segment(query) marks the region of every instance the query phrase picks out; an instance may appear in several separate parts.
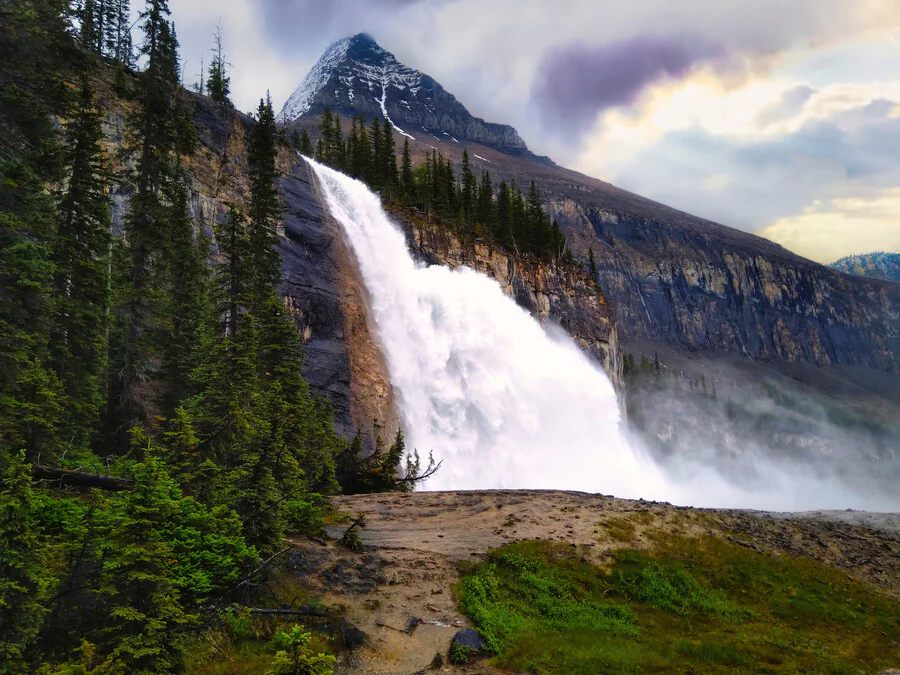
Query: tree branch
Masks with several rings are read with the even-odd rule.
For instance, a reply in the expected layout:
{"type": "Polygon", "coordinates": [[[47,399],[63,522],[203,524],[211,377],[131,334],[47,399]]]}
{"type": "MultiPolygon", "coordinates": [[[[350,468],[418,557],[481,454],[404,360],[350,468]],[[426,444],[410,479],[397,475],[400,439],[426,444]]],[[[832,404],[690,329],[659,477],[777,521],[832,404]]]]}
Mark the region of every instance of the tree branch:
{"type": "Polygon", "coordinates": [[[60,487],[69,485],[86,488],[96,488],[111,491],[121,491],[134,489],[135,481],[131,479],[120,478],[50,467],[34,465],[32,471],[33,478],[37,480],[50,480],[59,481],[60,487]]]}

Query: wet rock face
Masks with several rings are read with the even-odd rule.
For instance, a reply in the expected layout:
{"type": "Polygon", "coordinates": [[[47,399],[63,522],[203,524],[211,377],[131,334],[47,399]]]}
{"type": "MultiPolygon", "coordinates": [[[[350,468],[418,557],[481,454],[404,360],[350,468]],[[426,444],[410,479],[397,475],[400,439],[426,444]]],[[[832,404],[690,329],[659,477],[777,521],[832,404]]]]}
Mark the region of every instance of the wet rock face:
{"type": "Polygon", "coordinates": [[[721,241],[698,230],[569,204],[564,217],[571,223],[579,218],[588,223],[596,238],[593,243],[601,287],[615,307],[615,321],[623,337],[645,339],[690,351],[724,349],[761,361],[809,362],[819,366],[852,365],[900,374],[900,284],[851,277],[783,251],[782,255],[721,241]]]}
{"type": "Polygon", "coordinates": [[[370,448],[378,434],[387,441],[392,438],[399,425],[387,368],[369,326],[365,292],[356,264],[343,238],[339,225],[328,214],[317,190],[312,171],[301,159],[288,156],[281,158],[286,164],[280,186],[284,204],[284,236],[280,238],[283,283],[281,290],[303,337],[306,360],[304,373],[313,391],[326,397],[332,403],[336,430],[349,439],[360,429],[370,448]]]}
{"type": "Polygon", "coordinates": [[[522,259],[482,243],[464,244],[452,233],[442,228],[399,217],[406,230],[414,255],[427,263],[447,265],[452,268],[466,266],[489,276],[499,283],[504,292],[542,323],[548,325],[557,325],[566,331],[580,347],[602,365],[618,392],[624,392],[621,356],[616,327],[612,320],[612,312],[608,302],[586,275],[571,268],[554,266],[540,261],[522,259]]]}

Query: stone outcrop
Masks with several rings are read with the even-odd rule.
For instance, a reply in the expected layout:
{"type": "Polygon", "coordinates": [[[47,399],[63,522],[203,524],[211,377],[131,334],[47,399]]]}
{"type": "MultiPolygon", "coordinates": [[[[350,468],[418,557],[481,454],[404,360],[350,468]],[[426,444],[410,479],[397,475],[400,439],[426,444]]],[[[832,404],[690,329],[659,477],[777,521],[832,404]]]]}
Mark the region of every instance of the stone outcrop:
{"type": "Polygon", "coordinates": [[[795,255],[775,245],[749,235],[729,241],[718,238],[714,231],[632,215],[607,211],[582,201],[560,200],[553,207],[569,228],[589,229],[597,262],[601,287],[613,302],[617,327],[625,335],[693,351],[730,350],[759,361],[809,362],[824,367],[835,365],[859,366],[900,374],[900,284],[846,275],[795,255]]]}

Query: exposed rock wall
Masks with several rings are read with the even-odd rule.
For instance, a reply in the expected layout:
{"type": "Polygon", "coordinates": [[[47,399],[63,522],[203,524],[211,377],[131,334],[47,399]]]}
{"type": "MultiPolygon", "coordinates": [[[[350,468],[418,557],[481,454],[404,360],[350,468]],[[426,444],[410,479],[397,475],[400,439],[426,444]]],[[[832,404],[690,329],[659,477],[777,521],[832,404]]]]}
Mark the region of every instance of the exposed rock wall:
{"type": "Polygon", "coordinates": [[[755,247],[723,242],[701,230],[581,205],[570,199],[560,199],[553,204],[554,214],[571,230],[586,232],[581,246],[594,246],[601,287],[613,302],[616,324],[623,335],[692,350],[728,349],[760,361],[810,362],[820,366],[845,365],[871,368],[900,374],[900,284],[848,276],[771,246],[764,252],[755,247]]]}

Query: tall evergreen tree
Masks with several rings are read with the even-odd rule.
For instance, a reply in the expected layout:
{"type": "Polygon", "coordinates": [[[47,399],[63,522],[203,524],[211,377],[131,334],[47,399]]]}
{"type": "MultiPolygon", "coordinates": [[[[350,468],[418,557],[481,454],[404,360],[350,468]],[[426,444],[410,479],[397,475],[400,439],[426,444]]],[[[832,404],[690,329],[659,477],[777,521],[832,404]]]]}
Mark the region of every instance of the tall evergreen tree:
{"type": "Polygon", "coordinates": [[[177,42],[172,25],[168,22],[169,10],[167,0],[148,0],[146,8],[141,14],[144,36],[141,53],[147,60],[147,68],[138,75],[137,94],[138,109],[131,131],[136,149],[136,167],[133,179],[134,191],[125,225],[128,253],[127,285],[124,292],[125,351],[118,390],[119,402],[119,449],[124,452],[130,447],[128,429],[157,413],[157,393],[151,383],[162,371],[161,350],[169,321],[166,316],[164,252],[172,213],[166,192],[172,181],[178,179],[177,153],[185,149],[184,122],[173,93],[179,85],[177,42]]]}
{"type": "Polygon", "coordinates": [[[4,453],[0,466],[0,551],[0,654],[0,669],[5,673],[15,674],[32,672],[26,660],[26,652],[38,635],[46,610],[44,603],[50,579],[45,563],[36,519],[37,503],[32,487],[31,466],[25,462],[24,453],[4,453]]]}
{"type": "Polygon", "coordinates": [[[404,199],[411,201],[415,201],[416,197],[416,185],[412,165],[410,150],[409,139],[404,137],[404,144],[400,174],[401,192],[404,199]]]}
{"type": "Polygon", "coordinates": [[[391,200],[397,196],[399,181],[398,171],[396,157],[396,147],[394,137],[394,130],[389,120],[385,117],[382,137],[384,146],[383,153],[383,160],[384,164],[383,173],[383,195],[386,199],[391,200]]]}
{"type": "Polygon", "coordinates": [[[51,338],[52,364],[65,391],[65,405],[70,414],[65,417],[63,435],[84,448],[95,432],[101,405],[107,346],[106,342],[109,302],[110,211],[107,190],[108,178],[100,144],[102,133],[100,117],[96,109],[87,73],[82,78],[78,104],[73,120],[66,129],[68,140],[66,155],[68,182],[59,206],[59,222],[53,248],[55,310],[51,338]]]}
{"type": "Polygon", "coordinates": [[[382,125],[377,115],[373,120],[370,128],[370,132],[372,148],[372,161],[370,167],[370,174],[369,178],[366,182],[376,190],[380,191],[384,185],[385,177],[385,151],[382,125]]]}
{"type": "Polygon", "coordinates": [[[301,134],[300,138],[299,149],[300,153],[305,156],[312,157],[313,155],[313,150],[311,140],[308,132],[304,129],[301,134]]]}
{"type": "Polygon", "coordinates": [[[476,178],[471,168],[468,152],[464,148],[462,158],[460,200],[460,206],[465,218],[466,233],[470,234],[474,234],[474,225],[477,217],[476,212],[477,186],[476,178]]]}
{"type": "Polygon", "coordinates": [[[70,91],[63,80],[77,58],[68,28],[71,22],[69,3],[64,0],[7,0],[0,11],[0,290],[0,454],[25,448],[31,460],[43,449],[53,447],[60,410],[58,383],[48,365],[48,346],[53,309],[50,294],[53,284],[52,244],[57,220],[55,203],[46,186],[63,180],[62,166],[54,117],[67,117],[70,91]]]}
{"type": "Polygon", "coordinates": [[[228,65],[223,52],[223,42],[221,20],[216,26],[212,51],[213,58],[209,68],[206,86],[209,97],[214,101],[224,104],[230,104],[230,78],[227,74],[228,65]]]}
{"type": "Polygon", "coordinates": [[[596,264],[594,253],[592,247],[589,247],[588,251],[589,273],[592,280],[596,282],[598,277],[598,272],[596,264]]]}
{"type": "Polygon", "coordinates": [[[493,192],[493,187],[490,175],[487,171],[483,171],[481,178],[480,187],[478,188],[477,213],[476,220],[482,226],[487,237],[491,241],[495,236],[495,218],[493,192]]]}
{"type": "Polygon", "coordinates": [[[271,99],[268,95],[265,100],[260,100],[256,123],[250,136],[248,151],[250,167],[250,199],[248,207],[249,227],[249,243],[253,264],[253,277],[251,282],[249,308],[253,312],[259,312],[280,284],[281,278],[280,255],[278,249],[277,228],[282,211],[276,183],[277,131],[271,99]]]}
{"type": "Polygon", "coordinates": [[[171,524],[176,514],[180,492],[158,458],[149,457],[145,463],[137,466],[135,472],[135,489],[126,495],[112,522],[101,574],[100,591],[109,604],[110,625],[101,649],[105,658],[103,669],[107,672],[168,674],[181,672],[183,668],[185,630],[196,621],[196,616],[188,613],[181,601],[181,590],[175,580],[174,565],[177,561],[171,535],[171,524]]]}

